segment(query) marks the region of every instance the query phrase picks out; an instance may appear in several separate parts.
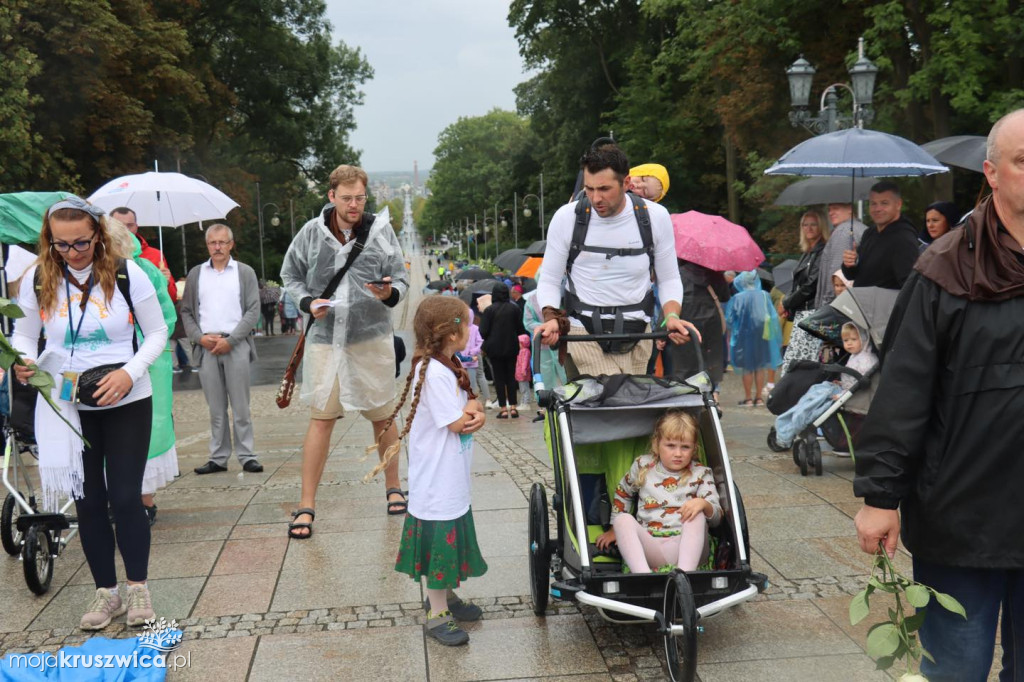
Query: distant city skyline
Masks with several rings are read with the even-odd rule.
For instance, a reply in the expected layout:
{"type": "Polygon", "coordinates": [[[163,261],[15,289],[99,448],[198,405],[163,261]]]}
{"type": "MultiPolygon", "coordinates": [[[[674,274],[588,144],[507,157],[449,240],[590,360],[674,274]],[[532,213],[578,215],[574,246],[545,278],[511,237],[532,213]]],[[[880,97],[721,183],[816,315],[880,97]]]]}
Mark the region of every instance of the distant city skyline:
{"type": "Polygon", "coordinates": [[[369,173],[385,171],[412,171],[414,160],[418,163],[422,183],[435,163],[433,154],[440,133],[460,117],[481,116],[496,107],[515,111],[514,86],[526,80],[513,31],[507,21],[508,3],[497,0],[433,0],[429,3],[398,0],[383,0],[373,3],[344,3],[328,0],[326,13],[334,29],[334,37],[353,48],[359,48],[376,73],[364,87],[364,104],[355,108],[356,128],[350,136],[350,144],[361,153],[361,164],[369,173]]]}

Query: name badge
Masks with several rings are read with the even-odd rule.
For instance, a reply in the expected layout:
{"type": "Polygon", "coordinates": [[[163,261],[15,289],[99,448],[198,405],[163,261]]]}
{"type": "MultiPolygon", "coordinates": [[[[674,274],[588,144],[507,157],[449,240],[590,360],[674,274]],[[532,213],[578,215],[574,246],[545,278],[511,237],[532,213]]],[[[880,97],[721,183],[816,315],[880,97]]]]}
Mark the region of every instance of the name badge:
{"type": "Polygon", "coordinates": [[[66,371],[61,373],[61,384],[59,396],[60,399],[67,402],[74,402],[77,398],[77,392],[80,373],[76,372],[66,371]]]}

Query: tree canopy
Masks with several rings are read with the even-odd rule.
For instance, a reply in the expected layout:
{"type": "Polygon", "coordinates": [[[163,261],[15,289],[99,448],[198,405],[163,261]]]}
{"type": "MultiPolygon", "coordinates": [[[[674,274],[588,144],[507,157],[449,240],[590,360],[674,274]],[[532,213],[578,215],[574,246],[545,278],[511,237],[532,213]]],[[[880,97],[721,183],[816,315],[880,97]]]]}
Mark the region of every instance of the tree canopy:
{"type": "MultiPolygon", "coordinates": [[[[290,237],[292,205],[298,227],[323,205],[327,175],[339,163],[358,163],[359,155],[348,143],[354,124],[354,107],[363,102],[360,86],[372,77],[372,69],[358,50],[333,41],[323,0],[242,0],[221,3],[192,0],[35,0],[9,0],[0,9],[0,192],[59,189],[87,195],[113,177],[159,168],[201,177],[224,191],[241,205],[226,220],[235,230],[241,259],[253,264],[259,260],[255,182],[260,180],[264,214],[264,248],[267,276],[275,278],[290,237]],[[269,222],[276,211],[282,222],[276,229],[269,222]]],[[[187,232],[190,265],[207,255],[198,230],[187,232]]],[[[173,272],[181,275],[181,249],[165,246],[165,250],[173,272]]]]}

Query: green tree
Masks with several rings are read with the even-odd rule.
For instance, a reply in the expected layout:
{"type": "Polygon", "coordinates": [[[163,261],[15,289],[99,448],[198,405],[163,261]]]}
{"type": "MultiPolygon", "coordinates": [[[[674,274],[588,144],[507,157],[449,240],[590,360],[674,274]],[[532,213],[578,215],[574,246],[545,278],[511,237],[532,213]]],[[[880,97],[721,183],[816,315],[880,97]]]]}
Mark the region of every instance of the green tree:
{"type": "Polygon", "coordinates": [[[448,232],[449,226],[475,214],[482,219],[484,211],[490,214],[496,201],[502,209],[510,202],[518,184],[516,169],[527,167],[536,143],[526,121],[515,113],[495,109],[483,116],[461,118],[441,132],[435,154],[436,160],[427,184],[433,196],[424,203],[417,225],[423,235],[448,232]]]}

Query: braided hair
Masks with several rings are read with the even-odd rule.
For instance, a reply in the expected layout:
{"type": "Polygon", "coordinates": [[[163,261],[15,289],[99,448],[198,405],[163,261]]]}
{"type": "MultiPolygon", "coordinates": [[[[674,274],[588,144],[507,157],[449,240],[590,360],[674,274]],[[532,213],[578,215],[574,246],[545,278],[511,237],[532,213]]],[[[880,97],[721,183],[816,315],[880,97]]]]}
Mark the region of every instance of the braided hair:
{"type": "MultiPolygon", "coordinates": [[[[382,454],[380,463],[363,478],[367,482],[385,469],[399,450],[401,441],[408,435],[419,404],[430,359],[437,360],[456,375],[460,388],[466,391],[470,399],[477,398],[470,386],[468,373],[462,366],[457,357],[445,357],[442,352],[453,336],[459,335],[469,325],[470,313],[468,306],[457,297],[433,296],[424,299],[417,308],[413,322],[416,347],[412,358],[410,371],[406,379],[404,388],[394,411],[380,431],[381,436],[391,427],[412,390],[413,394],[409,415],[397,440],[382,454]],[[413,378],[418,374],[413,390],[413,378]]],[[[366,449],[367,454],[380,447],[380,439],[366,449]]]]}

